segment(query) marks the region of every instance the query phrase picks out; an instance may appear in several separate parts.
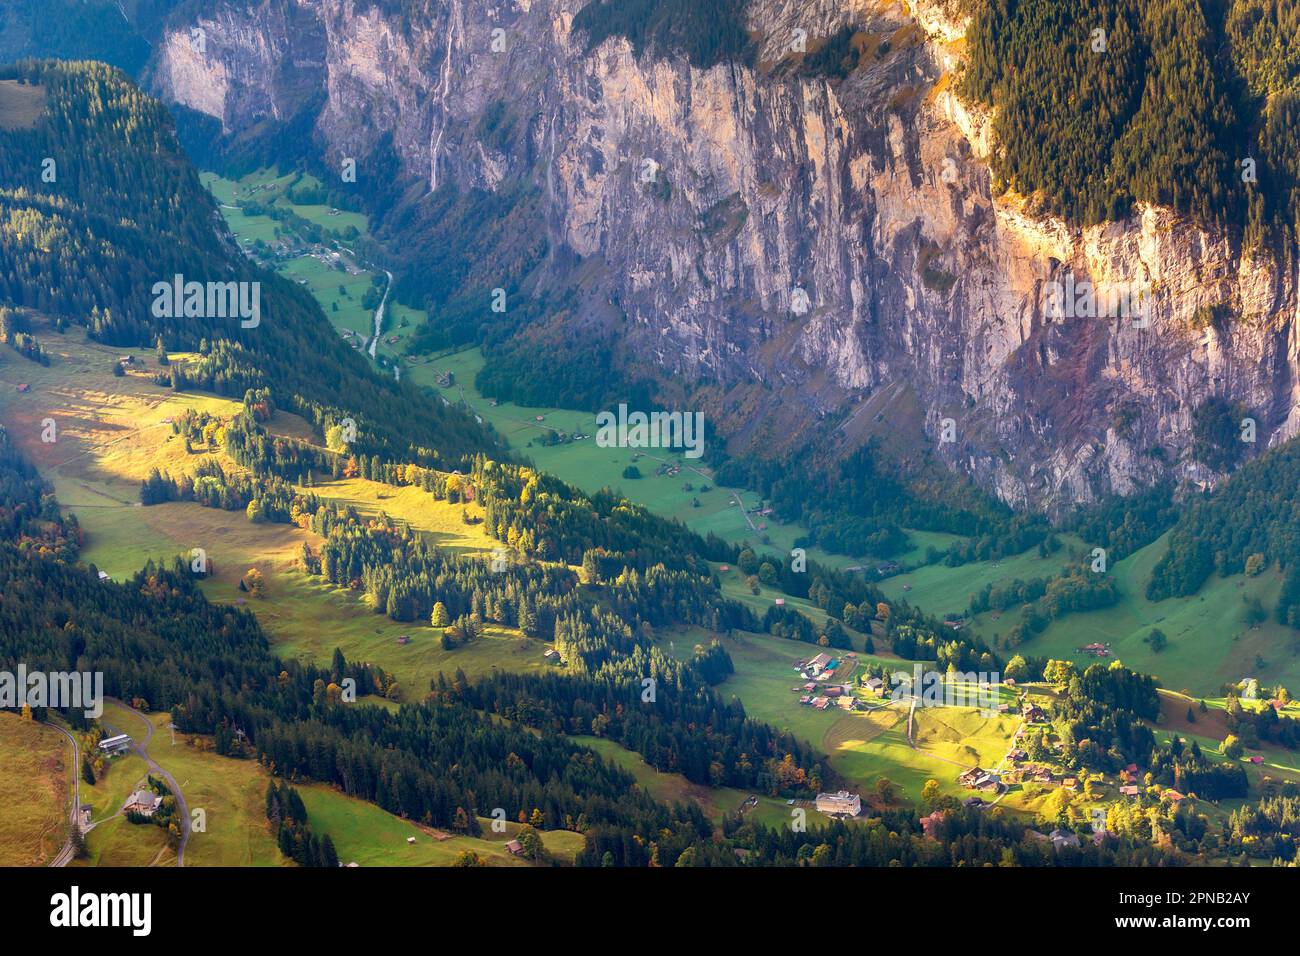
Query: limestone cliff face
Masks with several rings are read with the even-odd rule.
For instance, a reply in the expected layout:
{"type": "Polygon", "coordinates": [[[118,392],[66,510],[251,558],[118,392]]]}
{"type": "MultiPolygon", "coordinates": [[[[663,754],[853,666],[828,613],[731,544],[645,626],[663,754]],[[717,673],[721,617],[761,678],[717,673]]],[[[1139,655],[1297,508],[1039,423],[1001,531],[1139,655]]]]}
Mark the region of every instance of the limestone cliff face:
{"type": "Polygon", "coordinates": [[[760,43],[755,65],[697,69],[674,57],[636,56],[626,40],[610,39],[589,53],[570,23],[587,0],[428,0],[424,7],[350,0],[231,3],[191,23],[174,23],[157,47],[150,78],[155,91],[242,130],[310,105],[321,146],[332,158],[364,156],[388,135],[407,172],[430,186],[490,189],[522,176],[545,198],[538,228],[583,259],[590,310],[618,302],[629,347],[673,375],[704,384],[709,408],[739,445],[792,447],[819,422],[823,435],[847,450],[874,433],[897,445],[928,446],[1012,504],[1054,508],[1145,485],[1163,475],[1213,481],[1190,457],[1192,413],[1213,394],[1245,403],[1257,418],[1260,446],[1297,432],[1297,277],[1243,257],[1234,240],[1152,207],[1124,222],[1083,230],[1027,215],[1017,197],[993,197],[986,159],[993,147],[987,113],[951,93],[965,26],[937,0],[901,5],[850,0],[750,0],[749,27],[760,43]],[[1106,290],[1142,289],[1148,321],[1047,315],[1049,285],[1068,276],[1106,290]],[[858,68],[842,80],[801,74],[795,49],[802,30],[811,48],[845,24],[858,30],[866,51],[858,68]],[[940,442],[942,420],[953,419],[955,442],[940,442]],[[505,114],[509,135],[484,134],[489,127],[505,114]],[[201,28],[206,48],[196,53],[190,30],[201,28]],[[1206,321],[1225,306],[1232,318],[1206,321]]]}

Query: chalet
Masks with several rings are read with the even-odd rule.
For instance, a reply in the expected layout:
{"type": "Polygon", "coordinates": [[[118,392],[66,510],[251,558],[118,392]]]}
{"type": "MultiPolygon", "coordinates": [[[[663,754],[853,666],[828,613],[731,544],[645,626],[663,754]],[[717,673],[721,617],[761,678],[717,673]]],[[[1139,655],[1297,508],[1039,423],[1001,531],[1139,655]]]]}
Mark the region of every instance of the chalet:
{"type": "Polygon", "coordinates": [[[1108,649],[1105,644],[1093,643],[1084,646],[1080,651],[1096,657],[1104,657],[1109,655],[1108,649]]]}
{"type": "Polygon", "coordinates": [[[963,806],[968,809],[983,809],[987,803],[983,799],[977,796],[973,796],[963,800],[963,806]]]}
{"type": "Polygon", "coordinates": [[[1135,775],[1139,772],[1136,763],[1131,763],[1125,767],[1125,772],[1131,775],[1135,775]]]}
{"type": "Polygon", "coordinates": [[[401,646],[404,646],[410,643],[411,639],[409,635],[404,634],[397,637],[396,643],[401,646]]]}
{"type": "Polygon", "coordinates": [[[780,607],[785,605],[785,600],[782,598],[778,598],[773,602],[776,606],[780,607]]]}
{"type": "Polygon", "coordinates": [[[884,689],[884,682],[879,678],[874,677],[867,680],[865,683],[866,688],[872,693],[878,695],[882,693],[884,689]]]}
{"type": "Polygon", "coordinates": [[[16,387],[16,391],[20,393],[25,393],[29,391],[30,387],[29,383],[19,383],[16,387]]]}
{"type": "Polygon", "coordinates": [[[147,816],[152,816],[160,806],[162,798],[153,792],[145,790],[140,790],[131,794],[124,807],[124,811],[128,813],[137,813],[147,816]]]}
{"type": "Polygon", "coordinates": [[[834,698],[840,698],[843,694],[843,690],[837,686],[831,686],[826,689],[825,694],[827,697],[834,698]]]}
{"type": "Polygon", "coordinates": [[[924,835],[928,837],[933,837],[932,831],[936,825],[942,822],[945,817],[944,811],[935,811],[920,820],[924,835]]]}
{"type": "Polygon", "coordinates": [[[978,766],[975,766],[959,775],[958,783],[964,787],[973,788],[981,777],[985,776],[987,772],[978,766]]]}
{"type": "Polygon", "coordinates": [[[812,697],[806,695],[799,697],[799,704],[805,706],[810,705],[812,701],[812,697]]]}
{"type": "Polygon", "coordinates": [[[860,795],[841,790],[835,793],[819,793],[816,798],[816,809],[820,812],[834,816],[843,816],[856,817],[861,811],[860,795]]]}
{"type": "Polygon", "coordinates": [[[1031,722],[1038,722],[1046,719],[1046,715],[1042,708],[1037,705],[1030,705],[1025,712],[1025,719],[1031,722]]]}
{"type": "Polygon", "coordinates": [[[1135,785],[1128,785],[1119,787],[1119,792],[1122,796],[1129,797],[1138,797],[1140,793],[1139,787],[1135,785]]]}
{"type": "Polygon", "coordinates": [[[1076,834],[1057,829],[1052,831],[1049,835],[1054,847],[1059,850],[1064,847],[1077,847],[1081,844],[1076,834]]]}
{"type": "Polygon", "coordinates": [[[997,775],[990,773],[986,773],[975,782],[974,788],[983,792],[999,792],[1002,786],[997,775]]]}
{"type": "Polygon", "coordinates": [[[1067,777],[1062,782],[1062,787],[1067,790],[1074,791],[1078,789],[1077,779],[1073,777],[1067,777]]]}
{"type": "Polygon", "coordinates": [[[1012,748],[1007,755],[1012,762],[1021,762],[1028,758],[1027,752],[1020,748],[1012,748]]]}
{"type": "Polygon", "coordinates": [[[130,746],[132,741],[130,736],[126,734],[119,734],[114,736],[102,739],[97,746],[100,752],[106,755],[113,756],[126,751],[130,746]]]}
{"type": "Polygon", "coordinates": [[[803,685],[803,690],[810,693],[814,692],[818,685],[814,682],[808,682],[803,685]]]}
{"type": "Polygon", "coordinates": [[[92,817],[93,807],[89,804],[80,804],[79,809],[79,814],[82,828],[90,825],[92,817]]]}
{"type": "Polygon", "coordinates": [[[554,648],[547,648],[543,654],[543,659],[549,663],[561,663],[561,654],[554,648]]]}
{"type": "Polygon", "coordinates": [[[838,705],[842,710],[851,711],[855,710],[857,706],[857,700],[851,696],[841,696],[838,700],[838,705]]]}
{"type": "Polygon", "coordinates": [[[1178,803],[1187,798],[1186,796],[1177,790],[1169,789],[1162,793],[1162,799],[1167,799],[1174,803],[1178,803]]]}
{"type": "Polygon", "coordinates": [[[1054,778],[1053,773],[1047,769],[1040,769],[1034,776],[1034,782],[1041,784],[1051,784],[1054,778]]]}
{"type": "Polygon", "coordinates": [[[821,653],[808,662],[807,669],[814,676],[819,675],[831,665],[833,660],[827,653],[821,653]]]}
{"type": "Polygon", "coordinates": [[[1263,757],[1258,755],[1254,755],[1248,758],[1250,763],[1257,765],[1264,763],[1263,757]]]}
{"type": "Polygon", "coordinates": [[[416,842],[416,838],[413,836],[409,836],[406,841],[408,845],[414,845],[416,842]]]}
{"type": "Polygon", "coordinates": [[[812,705],[815,709],[823,711],[827,709],[830,705],[830,699],[826,697],[817,697],[812,700],[812,705]]]}
{"type": "Polygon", "coordinates": [[[111,577],[108,573],[101,570],[98,573],[98,578],[101,582],[106,581],[110,581],[111,577]]]}

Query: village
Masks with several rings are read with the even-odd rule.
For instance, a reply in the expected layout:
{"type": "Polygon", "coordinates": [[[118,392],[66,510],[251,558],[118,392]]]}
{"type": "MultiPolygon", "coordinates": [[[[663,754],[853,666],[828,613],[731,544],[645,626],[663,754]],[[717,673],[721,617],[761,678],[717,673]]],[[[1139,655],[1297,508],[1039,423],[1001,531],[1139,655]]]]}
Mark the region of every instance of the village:
{"type": "MultiPolygon", "coordinates": [[[[1020,686],[1011,678],[999,686],[1010,693],[996,704],[996,714],[1014,717],[1019,721],[1006,749],[993,765],[958,765],[957,761],[936,755],[935,759],[953,765],[951,781],[969,794],[960,800],[966,809],[988,810],[1015,794],[1011,809],[1031,813],[1044,797],[1055,791],[1064,791],[1059,806],[1095,807],[1115,793],[1121,798],[1139,802],[1145,799],[1178,804],[1195,798],[1176,789],[1156,787],[1132,762],[1113,776],[1065,769],[1058,758],[1066,750],[1046,711],[1050,689],[1020,686]]],[[[798,705],[821,711],[867,712],[896,705],[908,708],[907,740],[914,750],[923,750],[912,738],[912,716],[919,701],[906,681],[892,689],[881,676],[867,676],[856,653],[822,651],[811,658],[794,661],[794,668],[802,683],[790,689],[798,694],[798,705]]],[[[863,795],[845,790],[818,793],[815,800],[816,811],[832,819],[854,819],[863,815],[863,795]]],[[[1067,830],[1054,829],[1046,833],[1028,830],[1029,837],[1051,842],[1056,847],[1079,846],[1079,836],[1067,830]]],[[[1093,841],[1105,839],[1099,825],[1093,841]]]]}

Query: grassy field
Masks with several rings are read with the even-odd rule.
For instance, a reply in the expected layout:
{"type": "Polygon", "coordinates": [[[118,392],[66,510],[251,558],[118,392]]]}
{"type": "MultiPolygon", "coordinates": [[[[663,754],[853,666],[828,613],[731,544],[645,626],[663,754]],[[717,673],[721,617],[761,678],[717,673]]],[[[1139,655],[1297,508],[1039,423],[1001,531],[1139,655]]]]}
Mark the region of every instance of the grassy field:
{"type": "MultiPolygon", "coordinates": [[[[1282,584],[1273,568],[1254,579],[1239,575],[1223,578],[1215,576],[1194,596],[1153,602],[1146,598],[1145,589],[1151,570],[1168,545],[1163,538],[1113,566],[1123,599],[1113,608],[1065,616],[1025,646],[1026,651],[1038,655],[1083,660],[1076,649],[1094,642],[1109,644],[1112,658],[1159,678],[1164,686],[1177,690],[1187,689],[1198,695],[1219,696],[1220,685],[1253,676],[1268,685],[1279,683],[1295,686],[1300,682],[1300,638],[1290,629],[1276,623],[1271,614],[1282,584]],[[1256,599],[1270,616],[1256,626],[1247,622],[1248,600],[1256,599]],[[1158,653],[1144,640],[1155,626],[1168,637],[1168,645],[1158,653]]],[[[976,634],[989,635],[997,626],[985,616],[974,624],[976,634]]]]}
{"type": "MultiPolygon", "coordinates": [[[[479,349],[475,348],[439,357],[410,357],[405,377],[429,387],[453,404],[461,402],[505,437],[515,451],[532,459],[535,465],[591,493],[603,487],[617,488],[628,498],[664,516],[679,519],[700,534],[713,533],[737,545],[743,542],[787,556],[797,538],[806,532],[799,525],[781,522],[773,516],[746,515],[736,500],[744,501],[744,509],[756,509],[762,501],[756,492],[716,485],[711,470],[698,460],[656,449],[600,448],[595,443],[595,414],[568,409],[526,407],[507,402],[494,404],[476,390],[473,379],[485,362],[479,349]],[[580,441],[545,446],[536,440],[557,431],[588,436],[580,441]],[[676,476],[655,474],[666,461],[681,466],[676,476]],[[621,476],[628,465],[636,465],[643,477],[628,480],[621,476]],[[446,388],[437,384],[439,375],[451,372],[455,382],[446,388]]],[[[860,563],[860,559],[808,547],[809,558],[839,569],[860,563]]],[[[931,545],[946,546],[953,536],[914,534],[912,560],[931,545]]]]}
{"type": "MultiPolygon", "coordinates": [[[[193,392],[176,393],[154,386],[143,373],[117,377],[110,374],[120,352],[68,335],[41,334],[55,359],[48,368],[20,359],[0,363],[0,420],[53,484],[62,506],[76,514],[86,537],[81,557],[120,581],[152,559],[167,561],[201,547],[206,552],[212,573],[201,585],[211,600],[245,603],[256,613],[281,654],[326,663],[337,646],[350,658],[371,661],[398,676],[406,699],[419,699],[439,671],[484,674],[495,668],[541,669],[543,645],[504,628],[490,628],[482,641],[449,652],[440,648],[439,634],[425,623],[399,624],[376,612],[365,599],[306,575],[299,567],[302,543],[320,544],[314,534],[291,525],[250,523],[242,511],[229,512],[181,502],[139,507],[138,484],[155,466],[176,475],[193,470],[203,456],[187,454],[165,422],[188,407],[227,417],[239,411],[238,403],[193,392]],[[240,580],[252,566],[264,573],[266,597],[253,600],[237,588],[240,580]],[[41,442],[42,420],[55,419],[57,441],[41,442]],[[30,386],[26,393],[15,390],[18,380],[30,386]],[[405,633],[413,639],[405,646],[396,643],[405,633]]],[[[369,514],[383,513],[406,523],[446,550],[462,554],[488,553],[496,545],[480,523],[466,524],[463,517],[482,518],[480,506],[442,503],[416,488],[395,488],[361,479],[321,482],[312,489],[317,495],[369,514]]],[[[309,424],[296,416],[279,411],[267,427],[274,433],[313,440],[309,424]]],[[[240,470],[223,452],[216,453],[227,472],[240,470]]]]}
{"type": "Polygon", "coordinates": [[[25,720],[13,713],[0,713],[0,797],[6,809],[0,816],[0,867],[45,865],[62,847],[68,832],[68,817],[74,768],[70,767],[71,746],[65,737],[52,727],[25,720]]]}
{"type": "MultiPolygon", "coordinates": [[[[528,862],[515,857],[505,849],[505,844],[519,833],[520,825],[508,822],[504,833],[492,833],[490,820],[479,818],[484,834],[479,838],[454,835],[422,826],[389,814],[374,805],[351,797],[322,784],[298,785],[314,833],[331,836],[341,862],[355,862],[362,866],[450,866],[462,851],[473,851],[485,863],[492,866],[528,866],[528,862]]],[[[557,861],[571,863],[583,845],[582,835],[565,831],[544,831],[541,835],[544,846],[557,861]]]]}
{"type": "MultiPolygon", "coordinates": [[[[571,738],[573,742],[590,749],[632,775],[643,790],[656,800],[666,803],[692,803],[698,805],[705,814],[716,823],[720,822],[724,814],[737,812],[747,802],[750,792],[729,788],[718,788],[692,783],[680,774],[659,771],[650,766],[640,755],[611,740],[588,736],[576,736],[571,738]]],[[[772,826],[789,823],[791,809],[782,801],[758,794],[758,805],[745,811],[746,819],[754,819],[772,826]]]]}
{"type": "Polygon", "coordinates": [[[20,83],[16,80],[2,80],[0,84],[0,129],[6,130],[29,129],[34,127],[46,109],[45,90],[40,85],[20,83]]]}
{"type": "Polygon", "coordinates": [[[909,573],[897,575],[881,582],[880,589],[892,600],[904,600],[936,616],[964,613],[968,609],[971,597],[988,583],[996,587],[1018,579],[1025,580],[1057,574],[1068,563],[1070,547],[1083,548],[1083,542],[1071,535],[1060,535],[1062,549],[1046,557],[1040,557],[1037,550],[1032,548],[1022,554],[997,561],[969,563],[955,567],[947,567],[941,564],[927,565],[909,573]]]}
{"type": "MultiPolygon", "coordinates": [[[[256,602],[253,608],[279,654],[326,664],[337,646],[347,658],[370,662],[399,677],[402,700],[419,700],[429,689],[429,681],[441,671],[450,676],[458,667],[471,676],[481,676],[496,668],[513,671],[538,671],[548,666],[542,659],[546,644],[510,629],[489,625],[481,639],[448,652],[440,647],[441,632],[424,622],[399,623],[373,611],[366,602],[296,570],[279,574],[266,600],[256,602]],[[412,638],[405,646],[396,643],[403,634],[412,638]]],[[[228,594],[214,593],[215,599],[226,599],[228,594]]]]}

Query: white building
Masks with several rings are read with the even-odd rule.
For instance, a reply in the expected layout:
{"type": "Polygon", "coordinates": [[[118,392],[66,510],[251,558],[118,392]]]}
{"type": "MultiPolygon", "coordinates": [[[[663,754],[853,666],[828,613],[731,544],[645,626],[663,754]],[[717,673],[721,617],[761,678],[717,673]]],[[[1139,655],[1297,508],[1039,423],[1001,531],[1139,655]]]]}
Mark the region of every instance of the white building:
{"type": "Polygon", "coordinates": [[[816,809],[820,812],[831,815],[858,816],[861,811],[860,795],[844,791],[834,793],[818,793],[816,800],[816,809]]]}

